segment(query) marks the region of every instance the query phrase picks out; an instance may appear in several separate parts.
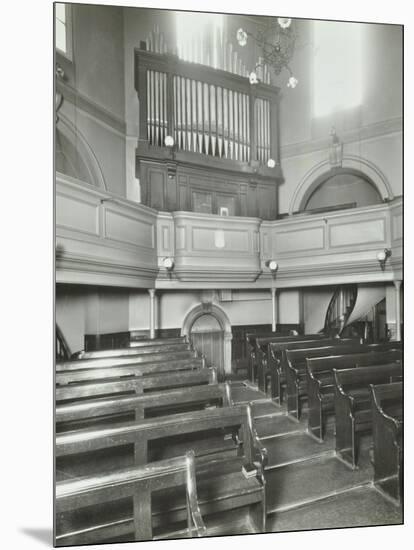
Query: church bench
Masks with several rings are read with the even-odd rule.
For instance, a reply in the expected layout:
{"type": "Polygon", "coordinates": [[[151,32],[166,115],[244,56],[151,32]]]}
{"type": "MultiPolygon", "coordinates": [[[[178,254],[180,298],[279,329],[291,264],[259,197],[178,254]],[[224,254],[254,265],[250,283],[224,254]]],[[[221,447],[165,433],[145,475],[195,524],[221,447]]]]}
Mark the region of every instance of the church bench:
{"type": "Polygon", "coordinates": [[[362,433],[372,433],[372,405],[370,395],[370,384],[383,384],[401,380],[403,373],[402,363],[390,363],[390,364],[349,369],[334,369],[335,389],[336,448],[337,456],[353,468],[357,466],[358,452],[357,437],[362,433]]]}
{"type": "Polygon", "coordinates": [[[323,334],[295,335],[291,334],[286,336],[279,335],[270,337],[258,338],[256,344],[256,350],[258,377],[258,386],[262,391],[266,392],[267,388],[267,377],[271,372],[271,365],[274,358],[271,352],[271,349],[277,349],[277,345],[290,342],[303,341],[309,341],[325,339],[327,337],[323,334]]]}
{"type": "Polygon", "coordinates": [[[248,370],[248,377],[251,382],[255,383],[256,378],[257,374],[258,360],[257,353],[258,349],[257,344],[257,338],[270,338],[287,337],[293,333],[293,331],[279,332],[275,332],[265,331],[267,332],[251,333],[246,333],[246,339],[248,346],[249,351],[248,370]]]}
{"type": "Polygon", "coordinates": [[[121,348],[116,348],[104,350],[88,351],[79,352],[76,356],[72,356],[72,359],[82,360],[103,358],[110,357],[130,356],[150,354],[155,353],[162,353],[191,350],[192,348],[191,344],[187,342],[180,342],[168,343],[166,342],[162,344],[145,343],[147,345],[139,346],[133,346],[121,348]]]}
{"type": "MultiPolygon", "coordinates": [[[[138,394],[148,391],[206,384],[213,384],[217,382],[217,370],[213,368],[199,368],[195,367],[194,370],[186,370],[174,372],[164,372],[157,374],[151,374],[147,376],[141,376],[140,372],[135,376],[128,377],[118,376],[120,368],[118,367],[113,371],[110,369],[105,369],[103,378],[65,384],[61,385],[57,385],[55,392],[56,403],[64,401],[75,401],[80,399],[118,394],[138,394]]],[[[60,374],[66,375],[66,373],[59,373],[56,378],[59,379],[60,374]]],[[[136,374],[135,370],[132,374],[136,374]]]]}
{"type": "Polygon", "coordinates": [[[76,382],[95,381],[111,378],[150,376],[156,374],[172,372],[186,371],[200,369],[204,369],[204,360],[190,360],[188,361],[178,361],[136,364],[101,368],[93,368],[74,370],[63,371],[57,372],[55,376],[56,384],[62,385],[76,382]]]}
{"type": "Polygon", "coordinates": [[[316,347],[320,347],[328,345],[344,345],[349,344],[355,341],[354,339],[327,338],[326,336],[316,335],[309,335],[305,337],[295,337],[291,339],[287,339],[269,343],[267,356],[263,355],[263,361],[262,365],[263,373],[262,378],[267,388],[267,377],[270,377],[271,398],[281,402],[286,384],[285,364],[284,351],[288,349],[298,349],[316,347]]]}
{"type": "MultiPolygon", "coordinates": [[[[237,405],[220,409],[209,409],[187,413],[180,413],[168,416],[144,419],[106,428],[88,428],[65,433],[57,434],[55,452],[58,473],[61,467],[58,460],[71,458],[79,470],[82,454],[87,453],[88,462],[92,461],[94,473],[113,467],[120,468],[121,464],[108,464],[108,460],[102,465],[97,458],[102,450],[106,456],[109,450],[119,448],[122,452],[122,467],[147,464],[149,443],[157,440],[162,441],[164,449],[171,446],[175,441],[184,441],[186,450],[193,449],[191,437],[205,437],[205,433],[218,432],[223,441],[231,444],[231,452],[218,452],[207,445],[203,450],[195,448],[197,485],[200,489],[200,506],[203,516],[236,509],[247,508],[248,520],[253,532],[265,532],[265,484],[263,470],[267,458],[267,454],[253,427],[250,407],[245,405],[237,405]],[[126,445],[133,446],[133,452],[125,453],[126,445]]],[[[185,520],[186,514],[185,500],[173,492],[169,497],[158,504],[162,517],[174,523],[185,520]]],[[[72,471],[68,475],[79,475],[79,471],[72,471]]]]}
{"type": "Polygon", "coordinates": [[[333,368],[341,369],[383,364],[402,360],[402,351],[397,349],[385,349],[385,351],[373,351],[369,353],[364,353],[312,358],[307,359],[307,387],[308,409],[308,432],[321,441],[324,435],[324,421],[327,416],[334,412],[334,383],[333,368]]]}
{"type": "Polygon", "coordinates": [[[399,503],[402,497],[402,477],[403,469],[402,465],[403,453],[403,386],[402,381],[388,384],[371,385],[373,436],[374,464],[374,483],[376,487],[399,503]]]}
{"type": "Polygon", "coordinates": [[[325,357],[332,355],[346,355],[358,353],[366,353],[390,349],[389,343],[381,344],[359,344],[360,338],[354,338],[355,344],[344,343],[331,346],[318,347],[293,350],[288,349],[283,351],[283,357],[282,361],[286,376],[286,397],[288,413],[296,419],[300,419],[301,405],[303,401],[307,396],[307,364],[306,362],[308,358],[325,357]]]}
{"type": "Polygon", "coordinates": [[[96,368],[94,369],[109,367],[127,365],[136,365],[144,363],[152,363],[178,361],[192,359],[199,357],[198,353],[194,350],[184,350],[186,351],[181,351],[166,353],[152,353],[139,355],[135,354],[130,356],[110,357],[87,359],[82,359],[59,362],[56,363],[56,372],[65,371],[96,368]]]}
{"type": "Polygon", "coordinates": [[[114,542],[122,540],[127,536],[130,541],[153,540],[153,522],[151,500],[156,491],[163,491],[173,487],[176,491],[185,486],[187,509],[187,530],[179,536],[199,537],[206,535],[206,528],[201,515],[198,503],[195,474],[194,455],[192,451],[188,451],[186,455],[141,466],[122,469],[112,472],[56,483],[56,528],[56,546],[98,543],[107,540],[114,542]],[[104,521],[98,516],[91,520],[91,510],[101,507],[104,502],[115,506],[127,498],[129,507],[123,519],[115,518],[104,521]],[[82,513],[87,519],[87,525],[77,524],[76,518],[82,517],[82,513]]]}
{"type": "Polygon", "coordinates": [[[186,387],[160,391],[150,392],[138,395],[121,395],[102,398],[89,398],[77,402],[57,404],[55,416],[56,430],[60,432],[92,425],[98,423],[118,421],[120,416],[126,420],[145,418],[148,413],[169,414],[187,409],[191,406],[204,407],[216,405],[221,406],[229,406],[233,404],[230,385],[226,383],[186,387]]]}

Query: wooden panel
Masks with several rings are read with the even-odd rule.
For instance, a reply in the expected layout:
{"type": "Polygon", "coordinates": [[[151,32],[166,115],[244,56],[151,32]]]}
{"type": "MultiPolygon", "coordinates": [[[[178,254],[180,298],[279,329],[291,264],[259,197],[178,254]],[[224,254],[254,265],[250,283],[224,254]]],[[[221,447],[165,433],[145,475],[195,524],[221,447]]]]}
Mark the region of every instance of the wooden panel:
{"type": "Polygon", "coordinates": [[[400,240],[402,239],[403,231],[403,219],[402,212],[401,214],[395,215],[392,218],[392,237],[394,241],[400,240]]]}
{"type": "Polygon", "coordinates": [[[385,230],[385,219],[373,219],[365,221],[355,220],[345,223],[333,224],[329,226],[329,243],[330,247],[339,247],[384,242],[386,237],[385,230]]]}
{"type": "Polygon", "coordinates": [[[155,226],[157,217],[155,212],[141,205],[132,203],[121,198],[112,196],[100,189],[85,185],[68,177],[58,175],[56,197],[66,197],[70,200],[60,204],[56,212],[56,247],[58,252],[56,260],[56,282],[142,288],[153,287],[157,271],[155,243],[155,226]],[[72,205],[85,205],[81,215],[72,205]]]}
{"type": "Polygon", "coordinates": [[[129,243],[135,246],[150,248],[154,248],[155,244],[154,239],[154,224],[148,223],[126,215],[125,212],[117,212],[106,207],[104,215],[105,225],[105,237],[117,241],[129,243]]]}
{"type": "Polygon", "coordinates": [[[164,210],[166,205],[165,204],[165,185],[166,175],[164,171],[152,168],[150,168],[147,173],[148,182],[149,186],[149,206],[156,209],[164,210]]]}
{"type": "Polygon", "coordinates": [[[274,245],[274,251],[276,254],[283,253],[293,253],[306,250],[319,250],[324,248],[324,227],[308,227],[305,229],[297,229],[289,231],[281,231],[276,234],[273,239],[274,245]]]}
{"type": "Polygon", "coordinates": [[[71,196],[64,194],[56,193],[56,225],[63,227],[72,228],[77,231],[92,235],[99,235],[98,202],[89,200],[86,196],[81,197],[71,196]]]}
{"type": "Polygon", "coordinates": [[[211,251],[217,248],[222,248],[230,250],[234,252],[247,252],[249,249],[248,231],[235,231],[224,229],[214,229],[203,227],[192,227],[192,249],[200,251],[207,250],[211,251]],[[222,232],[218,236],[218,231],[222,232]]]}
{"type": "Polygon", "coordinates": [[[186,228],[183,226],[177,226],[176,229],[176,249],[179,250],[185,249],[186,245],[186,228]]]}

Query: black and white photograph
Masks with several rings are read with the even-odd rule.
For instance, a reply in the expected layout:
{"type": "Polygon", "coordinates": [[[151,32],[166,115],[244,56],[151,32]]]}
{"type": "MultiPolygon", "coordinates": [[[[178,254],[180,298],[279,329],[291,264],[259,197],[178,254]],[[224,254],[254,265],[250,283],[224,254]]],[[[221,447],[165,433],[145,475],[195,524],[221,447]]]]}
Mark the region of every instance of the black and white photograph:
{"type": "Polygon", "coordinates": [[[55,3],[55,265],[56,269],[55,542],[56,546],[403,524],[403,338],[402,25],[103,5],[55,3]]]}
{"type": "Polygon", "coordinates": [[[22,25],[18,38],[16,16],[5,14],[4,58],[14,72],[3,80],[3,113],[13,121],[12,130],[3,130],[11,153],[3,187],[16,193],[15,199],[3,198],[2,234],[10,237],[11,258],[3,263],[7,298],[12,307],[6,319],[4,370],[3,454],[10,465],[2,466],[7,514],[18,519],[16,529],[6,517],[5,548],[162,548],[219,548],[224,545],[333,549],[406,547],[403,539],[412,513],[410,366],[410,310],[414,299],[405,283],[409,270],[410,149],[406,142],[410,96],[407,92],[410,22],[399,4],[373,7],[301,3],[107,0],[92,3],[40,1],[37,7],[19,6],[22,25]],[[21,46],[23,61],[11,60],[21,46]]]}

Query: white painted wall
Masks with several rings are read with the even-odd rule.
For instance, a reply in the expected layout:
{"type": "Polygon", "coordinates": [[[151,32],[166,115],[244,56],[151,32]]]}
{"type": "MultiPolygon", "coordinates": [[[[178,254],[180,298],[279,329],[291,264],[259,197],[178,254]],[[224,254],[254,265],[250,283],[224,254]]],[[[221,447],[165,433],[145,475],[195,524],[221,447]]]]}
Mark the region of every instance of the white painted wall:
{"type": "MultiPolygon", "coordinates": [[[[395,196],[401,195],[402,191],[402,65],[402,34],[401,27],[389,25],[364,25],[362,47],[362,77],[363,97],[361,106],[345,111],[336,111],[322,118],[316,118],[312,111],[314,84],[313,62],[315,45],[313,34],[313,23],[309,21],[301,21],[299,27],[300,37],[292,64],[292,70],[299,80],[298,86],[294,89],[282,89],[282,96],[280,108],[281,161],[285,182],[279,189],[279,212],[288,212],[293,195],[309,170],[328,158],[329,134],[331,127],[335,126],[337,134],[344,143],[344,156],[352,155],[363,159],[379,169],[391,187],[395,196]]],[[[351,73],[349,78],[357,78],[351,73]]],[[[341,63],[340,57],[336,62],[341,63]]]]}

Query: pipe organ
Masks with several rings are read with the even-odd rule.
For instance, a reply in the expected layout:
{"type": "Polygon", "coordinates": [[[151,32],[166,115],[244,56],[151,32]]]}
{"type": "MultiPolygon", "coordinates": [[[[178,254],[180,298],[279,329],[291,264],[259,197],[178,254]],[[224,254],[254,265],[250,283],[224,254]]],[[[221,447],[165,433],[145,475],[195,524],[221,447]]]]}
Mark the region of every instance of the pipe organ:
{"type": "Polygon", "coordinates": [[[192,210],[194,206],[194,194],[207,193],[206,202],[210,213],[219,213],[222,206],[234,204],[228,215],[246,215],[275,218],[276,212],[277,184],[281,179],[278,137],[278,88],[263,83],[253,84],[244,76],[193,62],[183,61],[173,54],[150,52],[143,48],[135,50],[135,80],[139,103],[139,139],[137,151],[137,176],[140,180],[142,201],[155,208],[166,210],[192,210]],[[267,167],[268,159],[273,159],[275,167],[267,167]]]}

